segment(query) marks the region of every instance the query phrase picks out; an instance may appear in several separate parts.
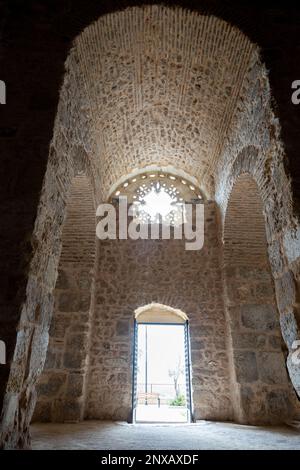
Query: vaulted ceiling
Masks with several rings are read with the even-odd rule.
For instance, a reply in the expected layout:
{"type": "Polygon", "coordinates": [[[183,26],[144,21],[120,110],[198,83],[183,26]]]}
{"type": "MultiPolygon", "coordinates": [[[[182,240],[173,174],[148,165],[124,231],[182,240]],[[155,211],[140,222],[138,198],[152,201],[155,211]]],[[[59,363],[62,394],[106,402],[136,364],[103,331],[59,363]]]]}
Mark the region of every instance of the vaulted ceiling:
{"type": "Polygon", "coordinates": [[[147,6],[142,8],[136,7],[104,16],[83,31],[76,39],[73,54],[76,58],[84,86],[88,112],[90,117],[93,137],[97,145],[97,156],[103,177],[103,183],[107,189],[124,175],[149,165],[170,166],[196,177],[200,184],[212,175],[240,96],[242,84],[252,56],[257,53],[257,49],[242,32],[214,16],[204,16],[180,8],[172,9],[161,6],[147,6]]]}

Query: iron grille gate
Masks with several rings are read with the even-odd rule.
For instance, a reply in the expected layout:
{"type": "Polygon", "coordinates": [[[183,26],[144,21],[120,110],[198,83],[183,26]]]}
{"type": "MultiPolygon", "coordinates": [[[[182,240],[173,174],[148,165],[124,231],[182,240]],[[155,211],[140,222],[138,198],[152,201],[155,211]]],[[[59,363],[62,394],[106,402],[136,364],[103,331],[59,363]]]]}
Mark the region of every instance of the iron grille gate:
{"type": "Polygon", "coordinates": [[[134,322],[134,335],[133,356],[133,365],[132,382],[133,386],[132,397],[132,410],[131,423],[135,422],[136,415],[137,399],[137,383],[138,361],[138,323],[135,319],[134,322]]]}
{"type": "Polygon", "coordinates": [[[191,380],[191,370],[190,349],[189,326],[188,319],[184,325],[184,341],[185,363],[185,370],[186,392],[186,399],[187,403],[188,421],[190,422],[194,422],[193,407],[192,399],[191,380]]]}
{"type": "MultiPolygon", "coordinates": [[[[189,325],[188,320],[184,324],[184,342],[185,364],[186,397],[188,417],[188,422],[194,422],[193,407],[192,399],[191,380],[191,371],[190,348],[189,325]]],[[[139,324],[135,318],[134,323],[134,333],[133,356],[132,386],[132,406],[131,417],[130,422],[134,423],[136,419],[137,397],[137,383],[138,361],[138,328],[139,324]]],[[[159,323],[160,326],[166,323],[159,323]]]]}

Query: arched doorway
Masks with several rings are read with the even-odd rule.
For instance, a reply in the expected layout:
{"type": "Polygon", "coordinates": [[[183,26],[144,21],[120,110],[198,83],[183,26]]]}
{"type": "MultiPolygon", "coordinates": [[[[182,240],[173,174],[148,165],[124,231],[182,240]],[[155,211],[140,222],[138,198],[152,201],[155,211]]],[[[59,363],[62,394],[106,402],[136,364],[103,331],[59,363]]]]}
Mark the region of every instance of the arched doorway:
{"type": "Polygon", "coordinates": [[[164,305],[154,303],[135,310],[134,331],[133,379],[132,402],[132,422],[193,422],[193,412],[191,382],[191,371],[189,325],[187,316],[181,311],[164,305]]]}
{"type": "Polygon", "coordinates": [[[269,261],[262,201],[257,184],[250,174],[242,174],[237,180],[230,195],[225,217],[223,241],[224,245],[224,264],[225,302],[229,334],[229,349],[232,355],[231,365],[232,399],[234,410],[234,418],[237,422],[251,424],[266,424],[282,422],[292,417],[294,396],[287,374],[285,364],[285,348],[281,335],[274,286],[269,261]]]}

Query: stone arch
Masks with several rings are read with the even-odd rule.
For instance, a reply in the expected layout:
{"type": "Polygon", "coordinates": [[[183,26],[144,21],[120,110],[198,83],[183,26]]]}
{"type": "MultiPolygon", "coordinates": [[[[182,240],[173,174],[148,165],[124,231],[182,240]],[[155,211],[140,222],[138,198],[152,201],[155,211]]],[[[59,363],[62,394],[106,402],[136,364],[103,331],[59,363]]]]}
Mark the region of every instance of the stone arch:
{"type": "Polygon", "coordinates": [[[95,207],[92,187],[87,176],[83,174],[74,177],[72,182],[67,204],[67,213],[62,235],[62,249],[58,269],[58,278],[55,286],[54,297],[54,310],[49,335],[49,344],[45,366],[37,387],[38,399],[33,420],[50,422],[81,421],[84,416],[84,406],[89,359],[88,355],[90,339],[90,326],[93,313],[93,299],[95,272],[95,257],[96,253],[95,234],[95,207]]]}
{"type": "MultiPolygon", "coordinates": [[[[268,255],[271,271],[274,281],[277,305],[280,315],[280,324],[282,335],[289,353],[287,361],[287,365],[290,377],[298,397],[300,396],[300,385],[299,381],[300,373],[299,365],[292,361],[293,354],[298,354],[298,348],[293,347],[294,342],[300,339],[300,323],[298,307],[299,262],[299,229],[293,216],[292,197],[290,179],[285,171],[282,150],[278,133],[270,141],[270,148],[266,154],[266,150],[256,145],[245,146],[240,152],[230,158],[226,149],[220,163],[223,162],[223,178],[219,172],[216,193],[216,199],[219,204],[221,220],[224,234],[225,216],[231,193],[235,184],[242,174],[250,174],[257,187],[262,205],[261,209],[264,217],[268,255]]],[[[235,144],[231,145],[229,152],[234,154],[235,144]]]]}
{"type": "Polygon", "coordinates": [[[286,369],[274,285],[269,262],[263,206],[263,202],[256,182],[249,173],[243,173],[236,179],[229,197],[225,214],[223,240],[224,284],[225,302],[229,334],[229,346],[232,368],[231,372],[234,414],[237,422],[254,424],[282,422],[293,416],[294,411],[295,397],[289,384],[286,369]]]}
{"type": "MultiPolygon", "coordinates": [[[[223,168],[223,178],[218,175],[218,181],[216,193],[216,199],[220,206],[221,214],[224,224],[224,218],[231,191],[238,178],[245,173],[249,173],[258,186],[261,200],[263,205],[262,210],[266,219],[267,229],[266,233],[268,244],[272,242],[285,226],[291,226],[292,222],[292,209],[290,181],[284,169],[283,160],[283,156],[279,151],[279,155],[271,154],[276,150],[273,148],[267,152],[259,145],[251,145],[244,146],[236,155],[231,149],[231,154],[223,168]],[[274,169],[276,165],[278,172],[274,169]]],[[[280,146],[280,140],[274,139],[276,144],[280,146]]],[[[224,162],[221,157],[219,167],[224,162]]]]}
{"type": "MultiPolygon", "coordinates": [[[[48,163],[31,241],[34,251],[30,265],[26,290],[26,297],[22,306],[14,354],[10,366],[10,372],[4,397],[1,419],[1,444],[5,447],[16,447],[27,448],[30,444],[29,425],[33,415],[36,403],[36,393],[35,386],[44,368],[49,340],[49,330],[54,309],[54,291],[57,279],[60,256],[62,248],[62,232],[67,212],[67,204],[72,186],[78,173],[90,175],[91,169],[90,162],[83,147],[70,144],[60,131],[60,125],[58,117],[55,124],[54,135],[50,146],[48,163]],[[23,406],[18,406],[21,401],[23,406]]],[[[92,183],[92,190],[94,195],[94,187],[92,183]]]]}
{"type": "Polygon", "coordinates": [[[141,307],[135,310],[135,318],[138,323],[142,321],[148,323],[162,323],[166,322],[169,323],[180,324],[185,323],[188,319],[187,315],[179,309],[175,309],[166,305],[156,303],[152,303],[141,307]]]}
{"type": "Polygon", "coordinates": [[[160,5],[146,5],[142,8],[132,7],[120,12],[102,16],[88,27],[75,39],[73,48],[66,62],[66,76],[61,92],[62,101],[58,116],[65,135],[71,134],[81,141],[85,139],[85,147],[98,174],[101,190],[100,198],[105,199],[115,183],[124,176],[142,168],[152,166],[172,166],[195,177],[209,196],[213,197],[212,175],[221,149],[221,142],[227,131],[247,72],[252,63],[258,60],[258,47],[241,31],[215,16],[207,16],[179,8],[170,8],[160,5]],[[182,37],[176,38],[175,25],[182,29],[182,37]],[[79,102],[67,112],[69,101],[79,102]],[[151,77],[157,77],[155,88],[151,77]],[[211,93],[214,87],[218,89],[219,93],[211,93]],[[155,37],[150,37],[154,28],[156,32],[155,37]],[[204,103],[203,96],[211,102],[204,103]],[[225,47],[231,41],[231,47],[225,47]],[[70,132],[70,123],[74,124],[70,132]],[[196,41],[191,38],[193,33],[196,41]],[[214,114],[209,112],[214,108],[214,114]]]}

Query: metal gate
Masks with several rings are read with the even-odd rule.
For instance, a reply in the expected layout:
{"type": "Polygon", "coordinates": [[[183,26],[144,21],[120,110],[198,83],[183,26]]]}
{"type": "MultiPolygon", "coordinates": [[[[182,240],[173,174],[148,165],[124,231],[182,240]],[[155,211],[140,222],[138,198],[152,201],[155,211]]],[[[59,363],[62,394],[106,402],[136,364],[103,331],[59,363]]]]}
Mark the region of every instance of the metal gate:
{"type": "Polygon", "coordinates": [[[187,409],[188,415],[188,422],[194,422],[193,405],[192,401],[191,378],[191,361],[190,356],[191,358],[190,347],[189,326],[188,319],[184,325],[184,340],[185,362],[185,370],[186,392],[187,409]]]}
{"type": "Polygon", "coordinates": [[[134,323],[134,334],[133,355],[133,362],[132,383],[132,404],[131,423],[135,422],[136,415],[137,399],[137,383],[138,361],[138,324],[135,318],[134,323]]]}

